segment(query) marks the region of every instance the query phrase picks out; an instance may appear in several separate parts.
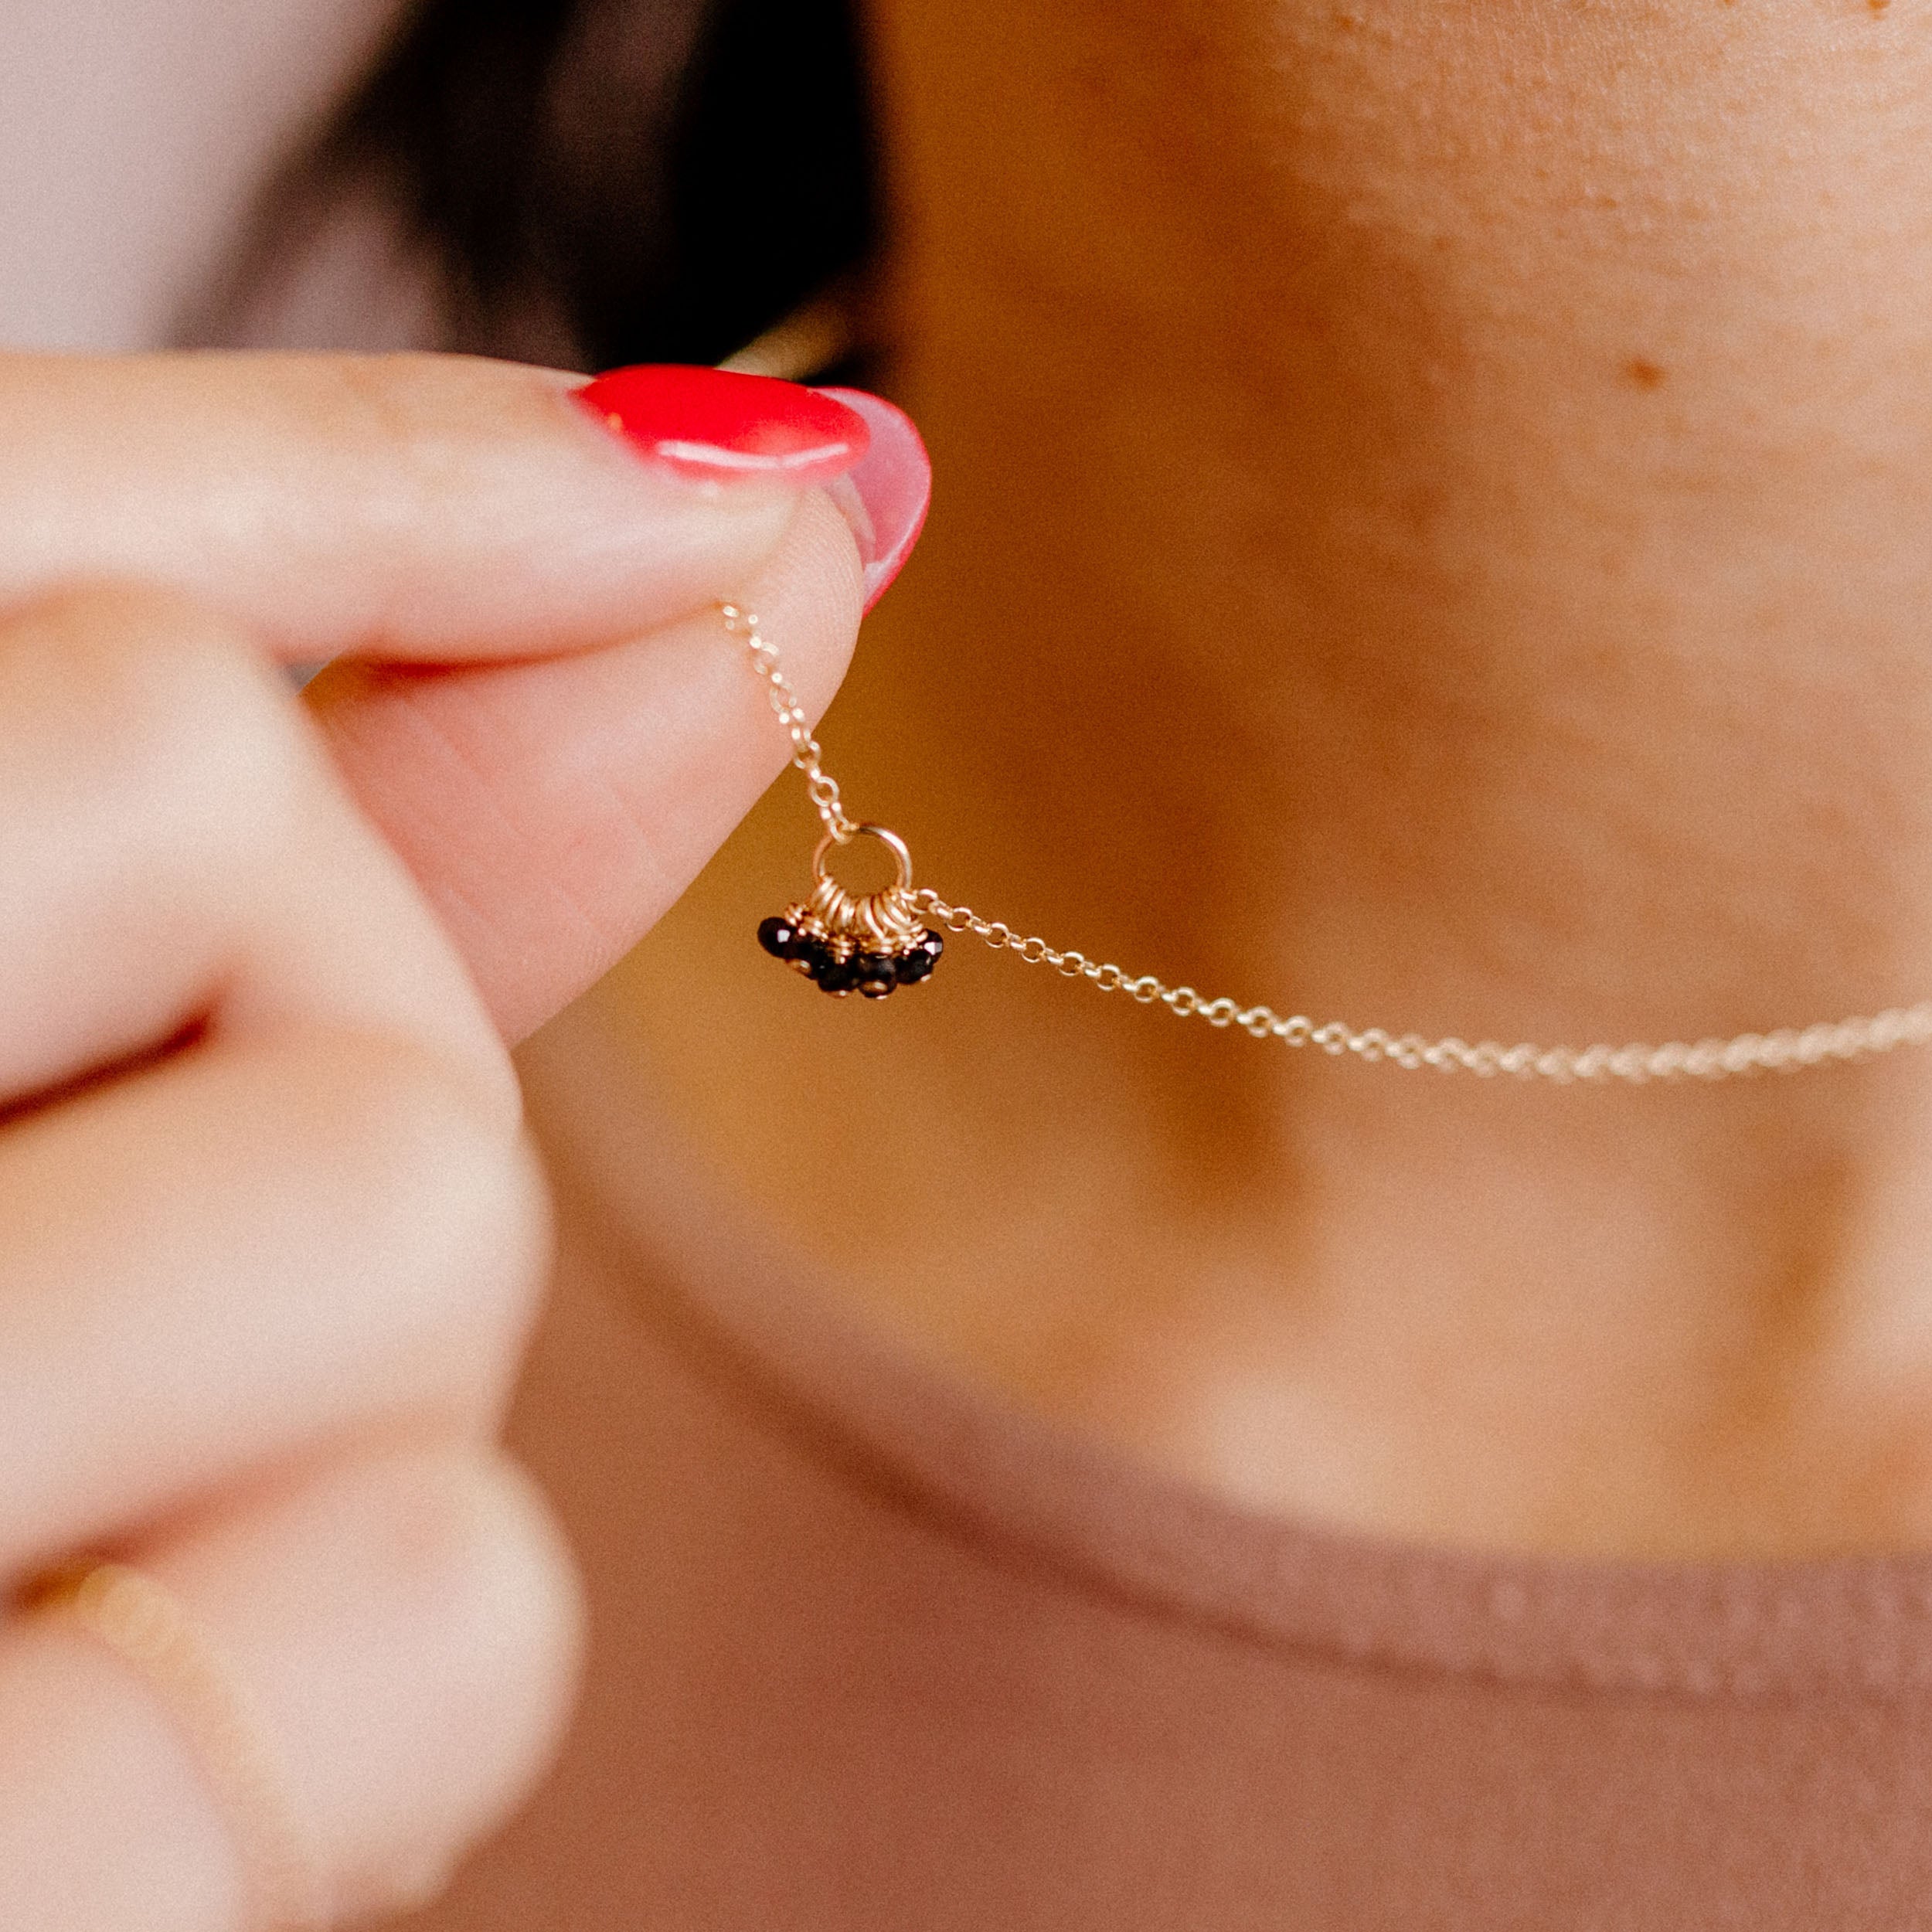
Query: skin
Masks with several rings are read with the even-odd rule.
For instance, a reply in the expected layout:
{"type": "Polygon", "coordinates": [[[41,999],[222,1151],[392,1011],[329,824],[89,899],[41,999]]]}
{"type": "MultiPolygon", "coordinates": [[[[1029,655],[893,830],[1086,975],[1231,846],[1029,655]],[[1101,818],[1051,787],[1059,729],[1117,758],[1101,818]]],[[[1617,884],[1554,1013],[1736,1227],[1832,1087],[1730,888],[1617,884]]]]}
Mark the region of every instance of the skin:
{"type": "MultiPolygon", "coordinates": [[[[830,741],[849,791],[910,834],[926,878],[1060,939],[1214,989],[1422,1030],[1580,1039],[1735,1031],[1917,998],[1926,984],[1923,571],[1928,236],[1919,209],[1932,36],[1913,7],[1454,5],[880,0],[873,17],[901,209],[898,389],[929,430],[943,485],[926,549],[883,610],[830,741]]],[[[856,556],[823,500],[668,495],[559,403],[558,379],[440,363],[1,365],[0,838],[9,848],[0,1193],[0,1574],[94,1548],[133,1556],[182,1594],[253,1689],[347,1910],[401,1901],[506,1813],[556,1742],[584,1606],[544,1507],[493,1444],[544,1275],[544,1213],[501,1048],[579,992],[668,905],[778,764],[769,716],[699,611],[727,590],[761,610],[811,709],[827,699],[856,628],[856,556]],[[264,662],[357,651],[298,706],[264,662]]],[[[1924,1546],[1926,1071],[1910,1062],[1729,1089],[1553,1094],[1332,1066],[1170,1024],[992,961],[870,1015],[821,1005],[743,944],[802,862],[801,815],[784,797],[604,994],[719,1172],[847,1282],[854,1304],[1068,1425],[1266,1505],[1437,1539],[1621,1556],[1924,1546]]],[[[235,1856],[175,1729],[138,1681],[95,1650],[19,1616],[0,1626],[0,1869],[40,1889],[9,1907],[48,1931],[225,1932],[238,1913],[235,1856]]],[[[555,1491],[559,1416],[522,1406],[513,1435],[555,1491]]],[[[544,1923],[510,1838],[490,1880],[500,1907],[544,1923]]],[[[621,1587],[591,1610],[628,1630],[621,1587]]]]}
{"type": "MultiPolygon", "coordinates": [[[[1927,789],[1932,248],[1920,165],[1932,134],[1932,21],[1917,8],[1498,5],[993,4],[880,0],[874,12],[900,208],[896,386],[928,434],[940,485],[923,551],[872,625],[827,740],[849,796],[910,837],[924,879],[1029,932],[1213,992],[1401,1031],[1577,1043],[1727,1035],[1906,1004],[1932,985],[1932,789],[1927,789]]],[[[961,1369],[1127,1451],[1266,1507],[1436,1542],[1614,1557],[1785,1556],[1923,1546],[1932,1528],[1928,1073],[1923,1058],[1716,1088],[1552,1091],[1333,1064],[1133,1012],[1005,961],[950,960],[934,989],[877,1015],[825,1008],[730,941],[800,870],[802,815],[789,798],[626,971],[624,1012],[681,1117],[737,1189],[875,1314],[961,1369]]]]}
{"type": "MultiPolygon", "coordinates": [[[[450,359],[146,358],[106,362],[0,358],[0,932],[9,961],[0,1050],[0,1584],[7,1598],[51,1565],[111,1554],[139,1564],[179,1596],[243,1688],[345,1920],[416,1900],[517,1804],[556,1745],[582,1652],[583,1590],[547,1502],[496,1439],[549,1267],[549,1206],[505,1045],[580,992],[673,898],[781,762],[759,690],[719,648],[716,598],[753,594],[796,640],[795,683],[815,714],[838,678],[858,624],[861,571],[850,529],[827,499],[760,483],[704,489],[650,470],[568,398],[570,377],[450,359]],[[345,654],[301,696],[276,665],[345,654]]],[[[228,1825],[174,1716],[105,1646],[35,1614],[23,1591],[0,1624],[0,1855],[9,1920],[44,1932],[221,1932],[245,1922],[242,1873],[228,1825]]]]}

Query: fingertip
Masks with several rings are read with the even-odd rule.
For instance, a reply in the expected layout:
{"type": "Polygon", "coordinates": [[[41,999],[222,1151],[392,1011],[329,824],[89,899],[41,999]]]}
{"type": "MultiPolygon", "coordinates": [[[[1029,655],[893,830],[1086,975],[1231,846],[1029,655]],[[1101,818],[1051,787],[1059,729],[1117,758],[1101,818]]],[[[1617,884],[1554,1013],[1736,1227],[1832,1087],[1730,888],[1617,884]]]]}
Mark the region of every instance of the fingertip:
{"type": "MultiPolygon", "coordinates": [[[[792,748],[744,651],[709,604],[675,622],[604,650],[447,672],[345,667],[318,681],[311,702],[362,807],[416,876],[468,964],[504,1036],[520,1040],[612,964],[676,898],[785,764],[792,748]]],[[[730,599],[757,611],[808,719],[824,712],[849,664],[866,593],[865,572],[848,525],[822,488],[799,496],[774,556],[728,586],[730,599]]]]}
{"type": "Polygon", "coordinates": [[[864,420],[869,443],[861,460],[832,485],[828,492],[852,526],[864,569],[864,610],[869,613],[902,570],[923,531],[930,504],[932,478],[929,455],[917,426],[903,410],[880,396],[861,390],[830,387],[813,392],[847,407],[864,420]]]}

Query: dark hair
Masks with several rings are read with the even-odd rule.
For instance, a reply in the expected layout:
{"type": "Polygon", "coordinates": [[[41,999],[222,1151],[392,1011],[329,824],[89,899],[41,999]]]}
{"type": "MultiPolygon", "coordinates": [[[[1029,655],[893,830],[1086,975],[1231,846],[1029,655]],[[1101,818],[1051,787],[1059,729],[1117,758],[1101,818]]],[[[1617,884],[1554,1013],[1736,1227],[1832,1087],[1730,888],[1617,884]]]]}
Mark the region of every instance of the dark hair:
{"type": "Polygon", "coordinates": [[[878,196],[861,47],[847,0],[417,0],[331,126],[269,195],[230,294],[256,283],[351,196],[379,199],[433,267],[451,345],[604,366],[635,361],[716,362],[865,261],[876,240],[878,196]]]}

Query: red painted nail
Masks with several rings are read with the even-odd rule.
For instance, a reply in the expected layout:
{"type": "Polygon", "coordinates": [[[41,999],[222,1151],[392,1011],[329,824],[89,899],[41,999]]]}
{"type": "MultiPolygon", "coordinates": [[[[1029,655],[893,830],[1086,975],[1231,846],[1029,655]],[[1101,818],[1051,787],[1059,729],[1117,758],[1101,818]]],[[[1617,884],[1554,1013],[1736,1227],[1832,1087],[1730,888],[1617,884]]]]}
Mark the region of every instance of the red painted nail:
{"type": "Polygon", "coordinates": [[[876,396],[862,391],[833,388],[813,393],[850,409],[862,420],[869,432],[869,448],[858,463],[832,485],[829,493],[854,527],[865,569],[865,607],[869,612],[903,566],[923,526],[930,497],[931,472],[929,457],[918,430],[905,413],[876,396]]]}
{"type": "Polygon", "coordinates": [[[662,365],[630,367],[607,372],[575,393],[578,403],[640,452],[684,476],[709,481],[767,478],[801,485],[826,482],[847,472],[866,455],[871,439],[866,417],[829,394],[773,379],[695,366],[662,365]]]}

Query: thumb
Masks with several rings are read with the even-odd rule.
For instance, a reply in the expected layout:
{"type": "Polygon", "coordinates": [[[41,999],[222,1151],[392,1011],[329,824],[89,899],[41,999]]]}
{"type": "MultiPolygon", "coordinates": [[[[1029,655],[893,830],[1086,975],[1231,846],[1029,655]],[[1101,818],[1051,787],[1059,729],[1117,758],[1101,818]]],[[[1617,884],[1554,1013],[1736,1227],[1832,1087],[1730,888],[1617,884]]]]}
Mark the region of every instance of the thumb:
{"type": "MultiPolygon", "coordinates": [[[[709,607],[630,642],[568,657],[434,668],[342,660],[313,681],[307,697],[362,805],[416,876],[461,950],[505,1036],[518,1041],[597,978],[672,904],[790,758],[791,747],[740,640],[709,607]]],[[[918,433],[902,413],[872,397],[839,393],[868,417],[872,447],[851,479],[861,515],[816,490],[804,495],[784,539],[753,580],[732,591],[782,651],[784,668],[810,717],[818,719],[844,675],[862,614],[903,560],[923,521],[930,474],[918,433]]]]}

